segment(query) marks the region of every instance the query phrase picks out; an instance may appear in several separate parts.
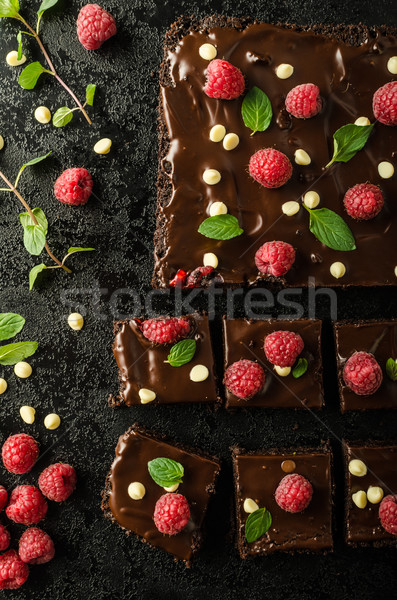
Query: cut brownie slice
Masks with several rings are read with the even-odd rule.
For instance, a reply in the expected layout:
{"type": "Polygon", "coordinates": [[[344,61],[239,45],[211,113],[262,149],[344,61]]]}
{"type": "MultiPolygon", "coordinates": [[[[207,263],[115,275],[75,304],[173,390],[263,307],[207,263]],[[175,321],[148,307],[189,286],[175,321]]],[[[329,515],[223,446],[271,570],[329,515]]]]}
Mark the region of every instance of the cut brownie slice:
{"type": "MultiPolygon", "coordinates": [[[[397,536],[387,532],[382,526],[379,516],[379,510],[382,493],[384,497],[397,494],[397,446],[377,443],[350,443],[344,442],[346,489],[346,540],[349,545],[369,545],[380,546],[397,542],[397,536]],[[362,491],[366,495],[370,487],[375,488],[381,488],[380,496],[377,489],[373,499],[371,495],[367,498],[365,508],[360,508],[353,502],[352,495],[362,491]],[[362,461],[363,465],[351,463],[351,461],[362,461]],[[373,502],[368,501],[372,498],[373,502]]],[[[364,501],[361,505],[365,504],[365,495],[364,501]]]]}
{"type": "Polygon", "coordinates": [[[226,407],[249,407],[256,406],[276,408],[310,408],[318,409],[322,407],[323,400],[321,343],[321,321],[300,319],[296,320],[274,320],[262,321],[242,319],[223,319],[223,331],[225,354],[225,370],[234,363],[243,359],[257,362],[263,367],[265,374],[265,384],[261,391],[251,398],[241,399],[225,388],[226,407]],[[294,367],[288,376],[280,376],[274,369],[274,365],[269,362],[264,351],[264,343],[266,336],[276,331],[291,331],[301,336],[304,346],[299,358],[307,360],[307,371],[297,378],[293,377],[294,367]]]}
{"type": "Polygon", "coordinates": [[[115,522],[128,534],[134,533],[151,546],[159,547],[174,555],[176,559],[185,561],[188,565],[192,557],[198,550],[202,541],[202,531],[204,519],[210,498],[215,493],[215,484],[220,468],[219,461],[215,458],[184,448],[180,445],[168,443],[156,435],[134,424],[120,439],[116,448],[116,457],[107,478],[103,497],[102,508],[106,517],[115,522]],[[183,530],[174,535],[165,535],[159,532],[154,522],[153,517],[156,503],[166,490],[154,481],[148,471],[148,462],[158,458],[170,459],[182,465],[184,473],[177,492],[186,498],[190,509],[190,520],[183,530]],[[145,495],[137,501],[128,494],[129,484],[136,482],[144,485],[145,495]]]}
{"type": "Polygon", "coordinates": [[[277,550],[286,552],[299,551],[322,551],[333,548],[332,526],[333,487],[331,469],[332,457],[331,450],[326,446],[316,449],[276,450],[247,453],[236,448],[233,452],[237,521],[238,548],[242,558],[269,554],[277,550]],[[280,508],[275,499],[275,493],[282,479],[293,473],[302,476],[311,484],[313,492],[309,504],[302,512],[292,513],[280,508]],[[249,513],[244,509],[256,509],[255,505],[250,507],[247,499],[253,500],[259,508],[265,508],[271,513],[271,527],[256,540],[249,543],[246,538],[245,528],[249,513]]]}
{"type": "Polygon", "coordinates": [[[131,319],[115,322],[115,339],[113,349],[114,355],[119,369],[120,395],[117,399],[110,398],[111,405],[125,404],[129,406],[144,403],[152,399],[154,403],[164,404],[179,403],[214,403],[220,401],[217,390],[214,361],[212,350],[209,326],[207,316],[193,314],[183,318],[189,325],[189,331],[183,339],[195,340],[196,344],[194,356],[190,361],[180,366],[172,366],[167,360],[174,343],[157,343],[144,336],[143,329],[143,319],[131,319]],[[190,375],[193,368],[198,365],[202,365],[208,369],[208,376],[202,381],[192,381],[190,375]],[[146,396],[140,397],[139,390],[146,390],[146,396]]]}
{"type": "Polygon", "coordinates": [[[353,410],[380,409],[397,409],[397,381],[393,381],[386,368],[386,364],[389,358],[397,360],[397,321],[370,321],[357,323],[343,322],[334,324],[337,354],[338,377],[342,412],[353,410]],[[383,378],[380,387],[370,395],[359,395],[347,386],[343,376],[343,372],[346,361],[356,352],[365,352],[373,355],[383,372],[383,378]]]}

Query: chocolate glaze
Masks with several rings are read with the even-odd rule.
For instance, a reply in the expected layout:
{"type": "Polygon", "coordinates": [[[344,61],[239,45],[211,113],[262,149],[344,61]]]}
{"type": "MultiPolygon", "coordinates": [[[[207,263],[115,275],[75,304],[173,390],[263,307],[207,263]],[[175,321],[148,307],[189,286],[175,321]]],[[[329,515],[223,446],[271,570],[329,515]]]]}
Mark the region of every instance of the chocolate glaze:
{"type": "Polygon", "coordinates": [[[291,286],[307,285],[309,276],[314,277],[316,285],[395,285],[396,211],[396,176],[386,181],[380,178],[376,167],[380,161],[387,160],[397,165],[396,128],[377,124],[366,147],[347,163],[339,163],[324,171],[333,151],[333,133],[343,125],[354,122],[357,117],[366,116],[373,121],[372,97],[375,90],[394,78],[386,68],[388,57],[397,54],[397,38],[377,31],[360,45],[352,46],[323,35],[264,24],[252,24],[238,30],[226,21],[223,27],[201,28],[195,23],[188,35],[182,35],[186,28],[172,31],[166,49],[162,77],[160,110],[165,123],[161,136],[168,135],[169,145],[160,139],[160,169],[172,184],[169,193],[159,188],[158,229],[153,284],[164,288],[180,267],[188,271],[202,264],[204,252],[214,252],[219,258],[219,271],[226,285],[254,284],[259,279],[253,256],[263,242],[280,239],[291,243],[297,250],[295,265],[285,277],[285,284],[291,286]],[[242,97],[229,102],[207,97],[203,91],[208,63],[199,56],[199,47],[206,41],[217,46],[218,55],[240,68],[246,80],[246,91],[256,85],[266,92],[272,103],[274,116],[268,130],[251,136],[241,117],[242,97]],[[284,216],[280,206],[287,200],[298,200],[310,189],[319,192],[321,199],[320,207],[327,207],[342,215],[354,233],[358,250],[347,252],[334,251],[324,246],[309,232],[307,211],[303,208],[293,217],[284,216]],[[258,149],[273,146],[289,157],[294,167],[290,181],[279,189],[267,190],[250,177],[247,168],[250,156],[258,149]],[[355,222],[344,212],[343,197],[348,188],[365,180],[381,186],[385,199],[385,208],[374,220],[355,222]],[[211,202],[224,200],[230,213],[238,218],[244,234],[232,240],[222,242],[206,238],[197,232],[200,223],[208,216],[211,202]],[[324,106],[320,114],[307,120],[290,117],[284,110],[285,96],[292,87],[309,81],[319,86],[324,106]],[[228,131],[239,134],[240,144],[234,151],[225,151],[222,145],[209,141],[209,130],[216,123],[224,124],[228,131]],[[222,181],[214,186],[207,186],[201,178],[205,168],[219,169],[222,181]],[[294,65],[294,74],[287,80],[278,79],[274,70],[281,62],[294,65]],[[309,166],[294,165],[294,150],[304,148],[313,159],[309,166]],[[337,281],[328,269],[335,260],[346,264],[346,275],[337,281]]]}
{"type": "Polygon", "coordinates": [[[223,331],[225,354],[225,370],[233,363],[242,359],[257,361],[263,366],[266,374],[266,381],[263,390],[253,398],[246,400],[239,399],[225,388],[227,407],[247,407],[258,406],[276,408],[321,408],[323,401],[321,346],[321,321],[300,319],[292,321],[273,320],[265,321],[257,321],[245,319],[228,320],[224,317],[223,324],[223,331]],[[287,377],[281,377],[275,374],[272,364],[268,361],[264,352],[264,340],[266,336],[277,330],[288,330],[300,334],[305,344],[304,350],[300,356],[308,360],[308,371],[298,379],[293,378],[292,373],[287,377]]]}
{"type": "Polygon", "coordinates": [[[245,454],[235,451],[233,458],[235,474],[238,538],[239,550],[242,558],[272,553],[277,550],[288,551],[302,550],[319,551],[332,548],[332,500],[331,455],[329,450],[301,450],[296,451],[276,451],[260,454],[245,454]],[[278,484],[285,475],[281,467],[283,460],[293,460],[296,464],[295,472],[307,478],[313,486],[313,497],[308,507],[302,513],[292,514],[284,511],[277,505],[274,496],[278,484]],[[272,524],[268,532],[256,541],[248,544],[245,538],[244,530],[247,516],[243,508],[244,500],[248,497],[254,499],[260,507],[266,507],[272,515],[272,524]]]}
{"type": "Polygon", "coordinates": [[[390,357],[397,360],[397,321],[373,322],[347,323],[336,323],[334,327],[337,350],[337,359],[339,386],[342,412],[350,410],[383,409],[397,409],[397,382],[393,382],[386,374],[386,362],[390,357]],[[373,354],[383,370],[383,380],[379,389],[373,394],[369,396],[361,396],[356,394],[345,385],[343,378],[343,370],[345,362],[356,351],[365,351],[373,354]]]}
{"type": "Polygon", "coordinates": [[[197,343],[195,356],[190,362],[180,367],[173,367],[166,362],[172,344],[161,345],[153,343],[144,336],[140,330],[139,321],[134,319],[116,322],[115,327],[116,332],[113,350],[116,361],[119,368],[120,390],[119,401],[129,406],[141,404],[138,392],[140,388],[148,388],[156,393],[156,398],[153,403],[163,404],[180,403],[213,403],[218,401],[216,381],[208,320],[206,316],[195,314],[189,316],[192,326],[191,332],[188,337],[194,337],[197,343]],[[197,364],[204,364],[209,370],[209,376],[204,382],[192,382],[189,377],[190,370],[197,364]]]}
{"type": "Polygon", "coordinates": [[[348,544],[369,543],[397,543],[397,537],[390,534],[384,530],[380,523],[379,516],[379,504],[368,503],[365,509],[361,509],[355,506],[351,498],[352,494],[360,490],[367,491],[369,486],[378,486],[382,488],[385,495],[397,493],[397,446],[387,445],[373,446],[367,445],[345,444],[344,447],[346,464],[345,468],[346,476],[346,540],[348,544]],[[351,475],[348,469],[348,465],[351,459],[360,459],[366,464],[368,471],[364,477],[358,477],[351,475]]]}

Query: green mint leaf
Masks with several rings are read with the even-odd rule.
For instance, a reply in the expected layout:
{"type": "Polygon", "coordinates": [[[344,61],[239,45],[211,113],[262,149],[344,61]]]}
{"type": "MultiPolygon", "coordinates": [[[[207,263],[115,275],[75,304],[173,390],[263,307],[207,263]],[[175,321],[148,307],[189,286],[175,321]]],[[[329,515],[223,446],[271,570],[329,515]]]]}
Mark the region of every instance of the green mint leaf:
{"type": "Polygon", "coordinates": [[[53,125],[58,128],[62,127],[66,125],[71,121],[73,117],[73,113],[72,110],[67,107],[60,107],[54,114],[52,120],[53,125]]]}
{"type": "Polygon", "coordinates": [[[295,366],[292,371],[292,374],[295,379],[299,378],[305,374],[308,368],[308,361],[304,358],[299,358],[295,366]]]}
{"type": "Polygon", "coordinates": [[[32,166],[41,162],[47,158],[51,153],[53,151],[50,151],[46,154],[32,159],[26,163],[22,166],[23,169],[28,166],[32,166]]]}
{"type": "Polygon", "coordinates": [[[42,14],[48,9],[52,7],[57,4],[58,0],[43,0],[37,12],[37,13],[40,18],[42,14]]]}
{"type": "Polygon", "coordinates": [[[48,71],[37,61],[35,61],[24,68],[19,77],[18,82],[20,86],[24,89],[34,89],[41,74],[48,71]]]}
{"type": "Polygon", "coordinates": [[[229,214],[223,214],[207,218],[199,227],[198,232],[211,239],[224,240],[228,240],[241,235],[243,231],[239,226],[237,218],[229,214]]]}
{"type": "Polygon", "coordinates": [[[86,90],[86,103],[91,106],[93,105],[95,93],[96,91],[96,85],[94,84],[88,84],[86,90]]]}
{"type": "Polygon", "coordinates": [[[388,376],[393,382],[397,381],[397,365],[396,361],[392,358],[389,358],[386,363],[386,372],[388,376]]]}
{"type": "Polygon", "coordinates": [[[338,129],[333,135],[334,143],[334,151],[332,159],[325,167],[328,167],[335,162],[348,162],[360,150],[364,147],[375,124],[364,126],[349,124],[338,129]]]}
{"type": "Polygon", "coordinates": [[[44,264],[42,263],[32,268],[29,274],[29,290],[32,290],[38,275],[45,269],[48,267],[44,264]]]}
{"type": "Polygon", "coordinates": [[[46,237],[48,229],[48,222],[43,212],[40,208],[36,208],[32,211],[38,223],[36,226],[28,212],[20,213],[19,218],[24,231],[24,246],[29,253],[33,255],[39,255],[43,249],[46,241],[46,237]]]}
{"type": "Polygon", "coordinates": [[[190,362],[194,356],[196,349],[196,341],[193,339],[184,339],[175,344],[171,349],[166,361],[173,367],[179,367],[190,362]]]}
{"type": "Polygon", "coordinates": [[[326,208],[322,208],[314,210],[308,209],[310,214],[310,230],[320,242],[332,249],[342,251],[350,251],[356,249],[355,240],[353,235],[350,229],[344,220],[336,213],[326,208]]]}
{"type": "Polygon", "coordinates": [[[269,127],[273,114],[271,103],[267,95],[262,90],[255,86],[246,95],[243,101],[241,110],[243,119],[245,126],[252,130],[252,135],[259,131],[264,131],[269,127]]]}
{"type": "MultiPolygon", "coordinates": [[[[48,231],[48,222],[46,217],[44,213],[40,208],[37,207],[32,210],[32,212],[36,219],[38,223],[46,234],[48,231]]],[[[28,212],[24,212],[19,214],[20,222],[24,228],[30,225],[34,225],[31,217],[28,212]]]]}
{"type": "Polygon", "coordinates": [[[7,340],[13,337],[21,331],[25,323],[25,319],[21,315],[14,313],[0,313],[0,340],[2,341],[7,340]]]}
{"type": "Polygon", "coordinates": [[[19,61],[22,57],[23,48],[22,47],[22,33],[20,30],[17,35],[18,47],[18,51],[17,58],[19,61]]]}
{"type": "Polygon", "coordinates": [[[68,250],[68,254],[70,254],[78,252],[95,251],[95,248],[91,248],[87,247],[88,248],[82,247],[70,247],[68,250]]]}
{"type": "Polygon", "coordinates": [[[35,353],[38,347],[38,343],[36,342],[26,341],[28,342],[22,342],[5,345],[0,347],[0,364],[5,365],[13,365],[20,361],[21,361],[35,353]]]}
{"type": "Polygon", "coordinates": [[[184,475],[184,468],[180,463],[168,458],[160,457],[148,462],[148,467],[149,473],[153,480],[161,487],[169,487],[177,483],[182,483],[182,479],[184,475]]]}
{"type": "Polygon", "coordinates": [[[267,532],[270,527],[272,523],[272,518],[270,513],[267,509],[263,508],[259,508],[248,516],[245,525],[245,536],[248,543],[252,543],[258,539],[267,532]]]}
{"type": "Polygon", "coordinates": [[[0,0],[0,17],[20,18],[19,12],[20,8],[18,0],[0,0]]]}

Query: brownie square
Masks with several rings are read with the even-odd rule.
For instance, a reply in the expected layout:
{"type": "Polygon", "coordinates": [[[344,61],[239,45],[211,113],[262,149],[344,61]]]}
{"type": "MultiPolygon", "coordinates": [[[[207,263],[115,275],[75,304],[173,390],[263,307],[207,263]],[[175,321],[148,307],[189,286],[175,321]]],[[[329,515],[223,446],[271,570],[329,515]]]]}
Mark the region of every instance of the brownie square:
{"type": "Polygon", "coordinates": [[[171,348],[174,344],[157,344],[152,342],[143,335],[141,328],[142,319],[131,319],[115,322],[115,338],[113,348],[114,355],[119,369],[120,393],[117,399],[110,399],[111,405],[124,404],[128,406],[142,404],[138,393],[141,388],[148,389],[156,393],[156,398],[151,404],[195,403],[214,403],[220,401],[218,397],[214,360],[212,349],[208,319],[205,315],[193,314],[187,316],[191,325],[191,331],[187,337],[196,339],[196,350],[193,359],[189,362],[179,367],[174,367],[166,362],[171,348]],[[209,371],[209,376],[203,382],[193,382],[189,376],[190,372],[195,365],[205,365],[209,371]]]}
{"type": "Polygon", "coordinates": [[[346,542],[350,545],[370,545],[379,546],[396,543],[397,538],[383,529],[379,517],[379,504],[371,504],[369,501],[364,509],[359,508],[352,502],[352,494],[362,490],[366,492],[370,486],[381,487],[385,496],[392,494],[397,494],[397,445],[392,445],[373,443],[352,443],[344,442],[346,490],[345,508],[346,512],[346,542]],[[367,468],[367,474],[361,477],[352,475],[349,470],[349,462],[354,459],[358,459],[364,462],[367,468]]]}
{"type": "Polygon", "coordinates": [[[385,409],[397,409],[397,382],[393,382],[386,373],[386,363],[389,358],[397,359],[397,321],[376,321],[352,323],[342,322],[334,324],[337,354],[337,362],[341,407],[343,413],[350,410],[385,409]],[[373,354],[382,369],[383,379],[381,386],[374,394],[365,396],[356,394],[344,383],[343,374],[344,365],[350,356],[357,351],[363,351],[373,354]]]}
{"type": "Polygon", "coordinates": [[[321,321],[300,319],[296,320],[272,320],[262,321],[243,319],[231,319],[223,318],[223,332],[225,355],[225,370],[233,363],[242,359],[257,361],[265,369],[266,379],[264,389],[252,398],[247,400],[238,398],[225,388],[226,402],[226,408],[239,407],[250,407],[257,406],[275,408],[303,408],[320,409],[323,403],[321,340],[321,321]],[[267,335],[278,330],[286,330],[295,332],[301,336],[305,344],[304,349],[300,356],[308,361],[308,368],[305,374],[296,379],[291,374],[286,377],[282,377],[276,374],[271,363],[267,360],[264,350],[264,340],[267,335]]]}
{"type": "Polygon", "coordinates": [[[102,510],[107,518],[116,523],[128,534],[134,533],[149,545],[161,548],[174,555],[176,559],[185,561],[188,565],[190,560],[200,547],[202,540],[202,528],[210,497],[215,493],[215,483],[221,466],[217,459],[165,441],[156,435],[134,424],[125,434],[120,437],[115,452],[116,456],[106,480],[106,485],[103,494],[102,510]],[[189,523],[180,533],[172,536],[164,535],[157,530],[153,520],[154,509],[157,501],[166,491],[154,482],[148,471],[148,462],[159,457],[169,458],[182,464],[184,468],[183,482],[179,485],[178,493],[184,495],[189,504],[191,516],[189,523]],[[141,500],[133,500],[128,494],[128,487],[131,482],[141,482],[147,491],[141,500]]]}
{"type": "Polygon", "coordinates": [[[333,548],[332,525],[333,488],[331,471],[332,455],[328,446],[316,449],[298,449],[276,450],[247,453],[238,449],[233,451],[233,458],[236,504],[238,549],[242,558],[261,555],[266,555],[278,550],[286,552],[301,551],[320,551],[329,550],[333,548]],[[313,487],[313,496],[307,508],[302,512],[293,514],[285,511],[278,506],[275,500],[275,492],[282,478],[287,474],[283,469],[286,461],[293,461],[296,466],[294,472],[307,478],[313,487]],[[245,537],[245,525],[248,515],[244,510],[244,502],[247,497],[253,499],[260,508],[265,507],[270,511],[272,519],[271,527],[264,535],[254,542],[248,543],[245,537]]]}

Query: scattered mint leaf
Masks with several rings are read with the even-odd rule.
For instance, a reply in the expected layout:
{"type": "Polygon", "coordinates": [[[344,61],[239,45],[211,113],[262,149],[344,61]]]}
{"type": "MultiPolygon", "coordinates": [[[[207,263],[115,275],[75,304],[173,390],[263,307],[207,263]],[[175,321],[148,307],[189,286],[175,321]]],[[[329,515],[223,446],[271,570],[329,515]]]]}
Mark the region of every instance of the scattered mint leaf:
{"type": "Polygon", "coordinates": [[[70,254],[78,252],[95,251],[95,248],[74,247],[70,247],[68,250],[68,254],[70,254]]]}
{"type": "Polygon", "coordinates": [[[272,523],[272,518],[270,513],[267,509],[263,508],[259,508],[248,516],[245,525],[245,536],[248,543],[252,543],[258,539],[267,532],[270,527],[272,523]]]}
{"type": "Polygon", "coordinates": [[[29,253],[33,255],[39,255],[43,249],[46,241],[46,237],[48,229],[48,222],[43,212],[40,208],[36,208],[32,211],[38,223],[36,226],[28,212],[20,213],[19,218],[24,231],[24,246],[29,253]]]}
{"type": "Polygon", "coordinates": [[[52,7],[57,4],[58,0],[43,0],[37,12],[37,13],[40,18],[44,12],[48,9],[52,7]]]}
{"type": "Polygon", "coordinates": [[[17,0],[0,0],[0,17],[5,17],[16,18],[20,19],[19,10],[20,10],[19,1],[17,0]]]}
{"type": "Polygon", "coordinates": [[[18,51],[17,58],[19,61],[22,57],[23,48],[22,47],[22,33],[20,30],[17,35],[18,47],[18,51]]]}
{"type": "Polygon", "coordinates": [[[350,251],[356,249],[355,240],[353,235],[350,229],[344,220],[336,213],[326,208],[312,210],[305,207],[310,212],[310,230],[321,243],[332,249],[342,251],[350,251]]]}
{"type": "Polygon", "coordinates": [[[184,468],[180,463],[168,458],[160,457],[148,462],[148,467],[149,473],[153,480],[161,487],[169,487],[177,483],[182,483],[182,479],[184,475],[184,468]]]}
{"type": "Polygon", "coordinates": [[[173,345],[167,358],[167,362],[174,367],[179,367],[184,365],[191,361],[194,356],[196,349],[196,341],[193,339],[185,339],[180,341],[173,345]]]}
{"type": "Polygon", "coordinates": [[[53,125],[56,127],[62,127],[66,125],[71,121],[73,117],[73,113],[72,110],[67,107],[60,107],[54,114],[52,120],[53,125]]]}
{"type": "Polygon", "coordinates": [[[243,231],[239,226],[237,218],[229,214],[223,214],[207,218],[199,227],[198,232],[211,239],[224,240],[228,240],[241,235],[243,231]]]}
{"type": "Polygon", "coordinates": [[[348,124],[338,129],[333,135],[334,143],[334,151],[332,159],[326,166],[326,168],[335,162],[347,162],[360,150],[364,147],[374,126],[374,124],[363,126],[352,124],[348,124]]]}
{"type": "Polygon", "coordinates": [[[295,379],[299,378],[305,374],[308,368],[308,361],[304,358],[299,358],[295,366],[292,371],[292,374],[295,379]]]}
{"type": "Polygon", "coordinates": [[[20,86],[24,89],[34,89],[41,74],[48,71],[37,61],[31,63],[26,67],[24,68],[19,77],[18,82],[20,86]]]}
{"type": "Polygon", "coordinates": [[[8,344],[0,347],[0,364],[5,365],[13,365],[20,361],[21,361],[35,353],[38,347],[38,343],[36,342],[26,341],[28,342],[23,342],[8,344]]]}
{"type": "Polygon", "coordinates": [[[49,151],[47,154],[37,157],[24,164],[23,167],[24,168],[28,166],[31,166],[43,161],[44,160],[50,155],[52,151],[49,151]]]}
{"type": "Polygon", "coordinates": [[[388,376],[393,382],[397,381],[397,364],[394,358],[389,358],[386,363],[386,372],[388,376]]]}
{"type": "Polygon", "coordinates": [[[96,85],[94,84],[88,84],[86,90],[86,103],[91,106],[93,105],[95,93],[96,91],[96,85]]]}
{"type": "Polygon", "coordinates": [[[42,263],[32,268],[29,274],[29,290],[32,290],[37,277],[43,270],[49,268],[44,264],[42,263]]]}
{"type": "Polygon", "coordinates": [[[245,126],[252,130],[252,135],[259,131],[264,131],[269,127],[273,114],[271,103],[267,95],[258,87],[254,86],[246,95],[243,101],[241,110],[242,112],[242,116],[245,126]]]}
{"type": "Polygon", "coordinates": [[[2,341],[7,340],[13,337],[23,329],[25,323],[25,319],[21,315],[14,313],[0,313],[0,340],[2,341]]]}

